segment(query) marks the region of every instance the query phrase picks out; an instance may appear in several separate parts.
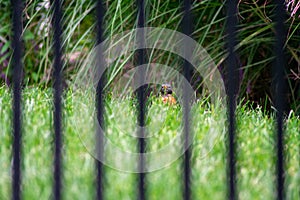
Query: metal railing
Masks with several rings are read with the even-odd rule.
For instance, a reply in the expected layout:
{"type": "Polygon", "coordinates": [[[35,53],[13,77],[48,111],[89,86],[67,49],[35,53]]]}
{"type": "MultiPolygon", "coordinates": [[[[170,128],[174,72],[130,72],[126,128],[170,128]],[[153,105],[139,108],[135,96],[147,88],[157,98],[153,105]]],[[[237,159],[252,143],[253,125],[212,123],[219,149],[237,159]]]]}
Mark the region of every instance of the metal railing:
{"type": "MultiPolygon", "coordinates": [[[[22,46],[21,42],[22,24],[22,0],[12,0],[12,19],[13,29],[12,46],[13,52],[12,56],[13,76],[13,143],[12,154],[13,158],[12,167],[12,199],[16,200],[21,199],[22,195],[21,189],[22,179],[21,163],[22,157],[22,118],[21,101],[22,93],[21,84],[22,80],[21,76],[23,68],[22,61],[22,46]]],[[[62,108],[61,104],[62,100],[62,82],[63,50],[61,41],[62,39],[62,5],[60,0],[51,1],[53,12],[52,22],[53,28],[53,50],[54,54],[53,69],[53,87],[54,95],[53,99],[54,111],[54,121],[53,125],[54,137],[53,189],[53,198],[57,200],[61,199],[63,191],[62,184],[62,108]]],[[[237,54],[234,49],[237,43],[236,31],[238,23],[237,16],[238,0],[226,1],[227,7],[227,48],[229,55],[227,61],[229,68],[229,89],[228,95],[229,99],[228,108],[228,123],[229,121],[227,147],[228,151],[227,160],[228,199],[237,199],[236,172],[236,136],[235,117],[236,101],[234,95],[234,90],[237,73],[237,54]]],[[[284,44],[286,33],[284,26],[284,0],[275,1],[275,35],[276,41],[274,46],[276,59],[274,63],[273,74],[273,83],[276,93],[275,106],[277,110],[277,121],[276,125],[277,137],[276,149],[277,165],[277,199],[284,199],[284,161],[283,122],[284,98],[283,96],[285,88],[284,77],[284,44]]],[[[191,199],[191,171],[190,166],[191,150],[189,146],[183,156],[183,162],[182,166],[183,170],[182,178],[183,184],[182,198],[186,200],[191,199]]],[[[192,31],[191,0],[183,0],[182,5],[183,12],[182,29],[184,34],[191,36],[192,31]]],[[[102,95],[105,82],[105,79],[101,79],[98,84],[96,97],[97,117],[100,125],[104,124],[104,100],[102,95]]],[[[96,170],[95,189],[96,199],[103,199],[103,192],[106,188],[103,184],[103,176],[105,176],[103,169],[103,165],[100,161],[96,160],[96,170]]],[[[104,40],[103,35],[103,23],[104,13],[103,2],[99,0],[96,7],[97,39],[98,44],[104,40]]],[[[138,107],[139,111],[138,122],[142,127],[145,123],[145,91],[142,86],[138,91],[138,107]]],[[[138,178],[137,199],[147,199],[146,173],[140,172],[138,178]]],[[[137,16],[138,21],[137,24],[138,28],[147,26],[147,20],[145,17],[145,0],[137,0],[138,11],[137,16]]],[[[187,108],[184,112],[184,125],[185,142],[189,140],[189,111],[187,108]]],[[[136,51],[138,59],[137,66],[146,63],[145,49],[141,49],[136,51]]],[[[184,75],[189,81],[190,73],[190,65],[186,60],[182,66],[184,70],[184,75]]],[[[145,153],[145,139],[142,137],[138,139],[138,148],[140,153],[145,153]]],[[[145,162],[141,155],[138,161],[139,168],[144,168],[145,162]]],[[[142,33],[137,41],[143,43],[145,39],[142,33]]],[[[101,140],[96,143],[99,149],[104,145],[101,140]]],[[[189,99],[184,98],[184,104],[188,103],[189,99]]],[[[139,74],[142,80],[145,74],[139,74]]],[[[140,134],[145,135],[142,131],[140,134]]]]}

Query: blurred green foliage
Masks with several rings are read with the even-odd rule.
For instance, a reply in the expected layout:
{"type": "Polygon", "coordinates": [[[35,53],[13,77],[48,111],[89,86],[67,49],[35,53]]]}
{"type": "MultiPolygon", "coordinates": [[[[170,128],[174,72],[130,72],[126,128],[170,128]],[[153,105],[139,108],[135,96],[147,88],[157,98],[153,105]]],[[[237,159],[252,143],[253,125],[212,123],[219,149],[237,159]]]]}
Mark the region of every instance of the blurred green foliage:
{"type": "MultiPolygon", "coordinates": [[[[236,48],[240,58],[240,97],[270,108],[273,100],[271,86],[271,76],[273,57],[274,30],[272,21],[274,9],[270,1],[241,0],[238,6],[238,44],[236,48]]],[[[24,85],[40,84],[48,87],[51,83],[51,68],[53,57],[51,46],[52,42],[51,13],[51,8],[48,0],[33,1],[28,0],[24,3],[23,16],[24,68],[24,85]]],[[[63,4],[64,18],[63,28],[64,32],[63,38],[65,69],[64,67],[65,86],[70,86],[81,66],[95,43],[95,6],[93,2],[85,0],[64,0],[63,4]]],[[[207,0],[202,1],[194,0],[192,10],[194,19],[193,23],[194,27],[193,38],[206,49],[216,63],[222,65],[226,59],[225,36],[226,9],[223,1],[217,0],[213,1],[207,0]]],[[[297,13],[291,16],[291,11],[287,11],[286,27],[288,31],[286,42],[286,77],[288,81],[288,99],[290,108],[300,113],[300,20],[297,13]]],[[[134,0],[105,0],[104,5],[106,10],[104,26],[106,39],[114,35],[136,27],[136,5],[134,0]]],[[[148,26],[167,28],[180,31],[180,24],[182,16],[179,0],[149,0],[146,4],[146,17],[148,26]]],[[[11,6],[9,0],[0,0],[0,66],[1,82],[9,84],[11,77],[11,68],[9,64],[12,51],[10,47],[11,29],[11,6]]],[[[112,81],[133,66],[133,58],[120,58],[109,73],[109,80],[112,81]]],[[[148,60],[165,64],[169,66],[178,66],[178,59],[166,52],[152,51],[148,60]]]]}

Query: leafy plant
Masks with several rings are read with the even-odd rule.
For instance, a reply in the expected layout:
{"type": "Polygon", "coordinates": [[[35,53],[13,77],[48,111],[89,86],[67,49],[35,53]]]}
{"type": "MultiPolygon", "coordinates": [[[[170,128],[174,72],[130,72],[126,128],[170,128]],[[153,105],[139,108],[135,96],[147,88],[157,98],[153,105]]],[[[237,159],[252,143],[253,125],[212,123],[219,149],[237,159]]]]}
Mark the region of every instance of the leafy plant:
{"type": "MultiPolygon", "coordinates": [[[[272,20],[274,12],[271,2],[267,1],[244,0],[239,2],[238,15],[239,24],[237,28],[238,42],[236,49],[239,55],[240,64],[239,68],[240,92],[241,99],[250,100],[259,105],[266,105],[270,108],[274,98],[270,89],[271,77],[271,70],[273,62],[274,29],[272,20]]],[[[50,24],[52,11],[48,0],[40,1],[26,1],[24,5],[23,17],[24,25],[23,39],[24,43],[24,65],[25,69],[24,80],[25,85],[40,84],[48,87],[51,83],[53,53],[51,49],[52,41],[52,29],[50,24]]],[[[62,38],[65,54],[64,63],[65,87],[72,87],[79,71],[86,68],[84,63],[95,44],[95,6],[90,0],[76,1],[66,0],[63,4],[64,15],[63,20],[63,26],[64,34],[62,38]]],[[[226,16],[225,1],[193,1],[192,11],[193,15],[193,32],[192,36],[208,53],[217,65],[226,68],[225,62],[227,57],[227,52],[225,48],[226,38],[225,28],[226,16]]],[[[299,80],[300,74],[300,46],[300,20],[298,13],[299,3],[292,1],[286,1],[287,13],[286,27],[288,31],[286,42],[286,79],[288,83],[288,102],[290,108],[299,114],[300,90],[299,80]]],[[[127,0],[120,1],[106,0],[104,4],[105,9],[104,30],[104,38],[112,38],[117,34],[121,34],[136,27],[137,13],[137,8],[135,1],[127,0]]],[[[179,2],[174,0],[160,1],[146,1],[146,12],[147,26],[166,28],[181,31],[182,8],[179,2]]],[[[0,31],[1,77],[9,77],[1,80],[8,82],[12,74],[7,66],[11,55],[9,44],[11,32],[11,24],[10,17],[11,7],[8,0],[1,0],[1,12],[0,31]]],[[[116,59],[108,71],[108,84],[113,85],[124,74],[134,67],[134,52],[116,59]]],[[[168,65],[180,71],[181,67],[181,59],[176,55],[158,50],[148,49],[148,61],[168,65]]],[[[199,74],[195,74],[192,83],[195,88],[199,88],[201,81],[199,74]]],[[[175,74],[171,73],[167,76],[171,77],[175,74]]],[[[127,85],[124,90],[128,89],[127,85]]]]}

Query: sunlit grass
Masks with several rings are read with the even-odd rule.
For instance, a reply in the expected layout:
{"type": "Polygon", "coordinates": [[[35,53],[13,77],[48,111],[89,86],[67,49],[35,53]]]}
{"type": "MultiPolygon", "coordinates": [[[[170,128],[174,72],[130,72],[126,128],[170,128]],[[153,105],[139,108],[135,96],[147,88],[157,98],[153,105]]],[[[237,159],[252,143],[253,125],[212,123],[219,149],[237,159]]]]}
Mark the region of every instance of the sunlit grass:
{"type": "MultiPolygon", "coordinates": [[[[275,151],[274,146],[274,122],[272,117],[265,115],[261,108],[250,109],[245,106],[239,106],[237,112],[237,157],[238,187],[240,199],[272,199],[275,193],[274,176],[275,151]]],[[[51,126],[53,122],[52,115],[52,94],[50,90],[43,90],[34,88],[24,90],[23,105],[23,160],[22,164],[23,184],[22,190],[25,199],[50,199],[52,190],[52,166],[53,132],[51,126]]],[[[226,135],[220,131],[213,143],[213,148],[208,148],[203,140],[212,126],[219,126],[218,119],[222,117],[220,108],[215,108],[208,103],[199,101],[193,108],[195,137],[193,143],[191,167],[192,173],[192,192],[194,199],[225,199],[226,193],[226,135]]],[[[96,174],[94,170],[94,161],[90,146],[86,145],[82,138],[82,133],[78,132],[79,123],[90,113],[89,109],[93,107],[87,93],[83,92],[76,93],[67,91],[64,98],[64,144],[63,193],[66,199],[93,199],[95,194],[94,187],[96,174]],[[78,104],[75,102],[80,102],[81,110],[76,111],[78,104]]],[[[135,107],[129,98],[124,100],[116,99],[110,99],[106,102],[107,112],[107,124],[108,138],[118,146],[129,151],[137,151],[137,141],[125,131],[122,118],[127,117],[128,126],[126,131],[130,131],[130,126],[134,127],[135,107]]],[[[11,188],[11,175],[10,171],[11,163],[11,97],[10,90],[0,87],[0,118],[1,130],[0,139],[1,143],[0,148],[0,199],[9,199],[11,188]]],[[[181,199],[182,191],[182,174],[181,159],[179,158],[169,165],[157,171],[147,173],[147,194],[150,199],[181,199]]],[[[299,132],[300,122],[299,117],[292,114],[286,120],[287,129],[286,136],[286,186],[288,199],[299,199],[299,174],[299,132]]],[[[168,107],[154,97],[150,112],[155,117],[148,120],[153,124],[163,111],[164,122],[147,144],[147,151],[154,151],[169,143],[180,127],[181,120],[181,107],[168,107]]],[[[128,173],[116,170],[110,167],[105,167],[105,193],[106,199],[135,199],[137,191],[137,174],[128,173]]],[[[88,130],[89,124],[82,124],[88,130]]]]}

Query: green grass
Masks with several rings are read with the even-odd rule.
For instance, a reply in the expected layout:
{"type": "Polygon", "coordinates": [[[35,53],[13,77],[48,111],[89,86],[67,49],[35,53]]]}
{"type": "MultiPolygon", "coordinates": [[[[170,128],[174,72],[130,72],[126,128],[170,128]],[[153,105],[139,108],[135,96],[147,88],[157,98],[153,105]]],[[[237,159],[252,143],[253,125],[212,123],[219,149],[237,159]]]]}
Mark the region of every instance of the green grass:
{"type": "MultiPolygon", "coordinates": [[[[239,106],[237,111],[238,171],[238,187],[240,199],[273,199],[275,194],[274,175],[275,152],[274,145],[274,121],[272,117],[266,115],[261,108],[250,109],[245,106],[239,106]]],[[[34,88],[24,90],[23,105],[23,160],[22,164],[23,176],[23,191],[24,199],[47,199],[51,198],[52,175],[52,152],[53,144],[51,91],[34,88]]],[[[83,128],[88,129],[88,125],[77,123],[85,120],[89,113],[88,110],[92,108],[91,99],[86,92],[73,93],[69,91],[65,93],[64,104],[64,176],[63,190],[65,199],[94,199],[94,159],[88,150],[88,146],[82,142],[83,136],[79,131],[83,128]]],[[[200,101],[193,107],[195,136],[193,144],[192,159],[192,191],[194,199],[225,199],[226,193],[226,134],[220,133],[216,138],[212,149],[205,149],[207,144],[203,140],[210,127],[223,128],[216,122],[222,117],[220,107],[214,107],[207,103],[200,101]]],[[[9,199],[11,188],[11,145],[12,141],[11,132],[11,91],[6,88],[0,88],[0,123],[1,127],[0,140],[0,199],[9,199]]],[[[130,99],[121,100],[114,98],[107,100],[107,129],[108,137],[115,145],[134,152],[137,146],[136,140],[126,134],[126,130],[130,131],[134,126],[133,122],[127,126],[122,126],[122,118],[127,117],[129,123],[135,117],[134,106],[130,99]]],[[[286,181],[287,199],[299,199],[300,172],[299,161],[299,151],[300,143],[299,136],[300,118],[292,114],[286,120],[287,131],[285,137],[286,144],[285,148],[286,156],[286,181]]],[[[150,199],[181,199],[181,183],[182,177],[181,158],[170,165],[160,170],[147,174],[147,193],[150,199]]],[[[161,127],[149,141],[147,147],[148,151],[153,151],[167,144],[176,134],[176,130],[180,129],[181,107],[169,107],[154,99],[150,111],[152,117],[148,119],[149,125],[157,123],[157,117],[163,111],[165,119],[161,127]]],[[[119,171],[106,166],[105,189],[106,199],[135,199],[137,188],[136,183],[137,175],[119,171]]]]}

